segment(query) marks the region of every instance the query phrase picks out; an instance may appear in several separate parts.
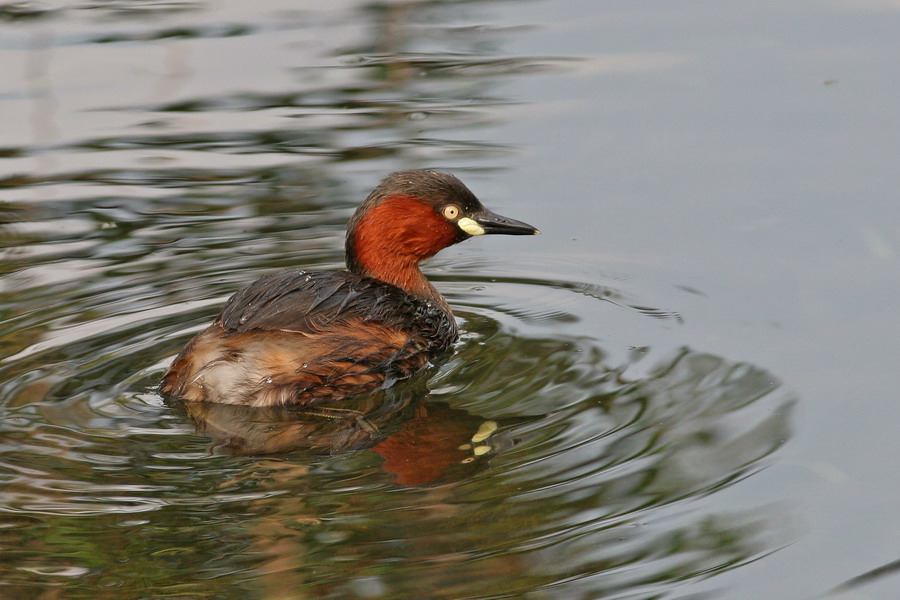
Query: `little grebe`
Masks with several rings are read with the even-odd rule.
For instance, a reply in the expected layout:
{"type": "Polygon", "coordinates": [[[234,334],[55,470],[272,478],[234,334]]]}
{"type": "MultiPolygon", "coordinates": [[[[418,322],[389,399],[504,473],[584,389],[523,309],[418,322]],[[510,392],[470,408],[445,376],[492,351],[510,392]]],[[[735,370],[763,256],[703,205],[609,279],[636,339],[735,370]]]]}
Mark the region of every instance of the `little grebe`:
{"type": "Polygon", "coordinates": [[[306,406],[385,388],[414,374],[457,341],[457,326],[448,304],[419,270],[419,262],[460,241],[482,234],[538,234],[533,226],[489,212],[463,183],[452,175],[422,170],[395,172],[380,183],[350,219],[346,239],[347,271],[283,271],[264,276],[231,296],[217,320],[193,338],[171,364],[160,385],[161,394],[186,400],[257,406],[290,405],[306,406]]]}

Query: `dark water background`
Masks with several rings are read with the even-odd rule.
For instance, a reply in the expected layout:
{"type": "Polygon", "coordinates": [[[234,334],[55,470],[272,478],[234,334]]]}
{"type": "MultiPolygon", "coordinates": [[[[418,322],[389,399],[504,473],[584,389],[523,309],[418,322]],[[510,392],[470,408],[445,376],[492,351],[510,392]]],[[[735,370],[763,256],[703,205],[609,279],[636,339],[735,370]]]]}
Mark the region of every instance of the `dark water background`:
{"type": "Polygon", "coordinates": [[[297,598],[723,598],[895,598],[900,587],[897,452],[900,210],[900,3],[888,0],[710,3],[560,1],[264,2],[25,2],[0,4],[0,540],[0,598],[297,598]],[[276,268],[341,266],[344,222],[377,181],[391,170],[420,167],[451,169],[493,209],[541,227],[540,238],[476,239],[442,253],[426,269],[457,312],[464,333],[454,356],[418,380],[367,401],[378,407],[377,431],[344,422],[336,439],[316,421],[267,412],[166,405],[153,389],[169,360],[235,289],[276,268]]]}

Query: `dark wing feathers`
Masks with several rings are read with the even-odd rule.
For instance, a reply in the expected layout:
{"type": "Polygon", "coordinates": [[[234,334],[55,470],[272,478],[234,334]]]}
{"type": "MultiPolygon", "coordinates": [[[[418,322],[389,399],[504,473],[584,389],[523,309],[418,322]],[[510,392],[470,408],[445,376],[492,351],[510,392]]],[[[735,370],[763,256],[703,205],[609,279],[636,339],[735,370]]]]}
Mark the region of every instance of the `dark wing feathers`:
{"type": "Polygon", "coordinates": [[[304,272],[295,270],[279,272],[265,276],[231,296],[217,321],[226,330],[239,333],[255,330],[282,330],[309,333],[320,332],[330,324],[372,320],[401,328],[415,322],[426,308],[422,302],[413,298],[398,288],[382,282],[345,271],[304,272]]]}

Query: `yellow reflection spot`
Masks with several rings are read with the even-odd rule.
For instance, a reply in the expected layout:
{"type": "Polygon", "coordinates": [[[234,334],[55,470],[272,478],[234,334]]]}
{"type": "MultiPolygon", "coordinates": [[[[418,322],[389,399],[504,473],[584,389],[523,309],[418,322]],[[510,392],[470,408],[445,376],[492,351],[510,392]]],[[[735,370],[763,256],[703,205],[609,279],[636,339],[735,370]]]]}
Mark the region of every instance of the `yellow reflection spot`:
{"type": "Polygon", "coordinates": [[[491,450],[491,447],[487,445],[483,445],[479,446],[475,446],[473,450],[473,454],[477,456],[481,456],[487,453],[491,450]]]}
{"type": "Polygon", "coordinates": [[[472,448],[472,445],[467,443],[459,446],[458,445],[458,450],[462,450],[463,451],[468,450],[472,448]]]}
{"type": "Polygon", "coordinates": [[[479,443],[489,438],[498,427],[497,422],[489,420],[482,423],[477,431],[470,440],[474,443],[479,443]]]}

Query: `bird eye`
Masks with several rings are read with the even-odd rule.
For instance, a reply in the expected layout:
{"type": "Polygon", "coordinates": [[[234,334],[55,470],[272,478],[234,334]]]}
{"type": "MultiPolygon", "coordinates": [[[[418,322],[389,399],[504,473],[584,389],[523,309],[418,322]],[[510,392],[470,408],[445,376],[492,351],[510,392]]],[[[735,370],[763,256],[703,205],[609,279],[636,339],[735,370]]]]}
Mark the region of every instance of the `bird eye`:
{"type": "Polygon", "coordinates": [[[456,219],[459,215],[460,211],[458,207],[454,205],[449,205],[443,208],[443,214],[444,217],[451,220],[456,219]]]}

